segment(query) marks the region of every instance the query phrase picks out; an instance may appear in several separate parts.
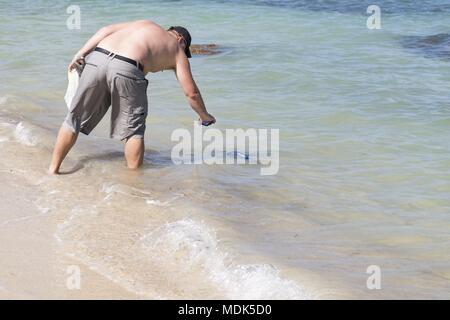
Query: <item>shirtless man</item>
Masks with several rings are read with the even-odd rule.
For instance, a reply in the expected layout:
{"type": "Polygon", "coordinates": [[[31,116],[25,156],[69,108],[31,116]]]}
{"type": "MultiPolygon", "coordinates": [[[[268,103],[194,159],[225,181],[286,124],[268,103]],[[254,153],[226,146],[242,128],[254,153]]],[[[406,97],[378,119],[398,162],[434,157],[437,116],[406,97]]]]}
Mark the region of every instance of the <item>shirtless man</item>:
{"type": "Polygon", "coordinates": [[[146,90],[148,83],[144,76],[149,72],[156,72],[173,69],[192,109],[198,114],[203,125],[215,124],[215,118],[207,112],[200,92],[192,76],[189,64],[191,37],[188,31],[182,27],[172,27],[167,30],[150,21],[143,20],[111,25],[102,28],[88,40],[75,56],[69,65],[69,72],[80,63],[84,64],[78,89],[72,101],[70,110],[58,134],[49,170],[50,174],[58,174],[62,162],[75,143],[80,131],[87,135],[92,131],[112,105],[110,137],[125,141],[125,158],[129,169],[136,169],[142,165],[144,153],[144,140],[145,124],[148,110],[146,90]]]}

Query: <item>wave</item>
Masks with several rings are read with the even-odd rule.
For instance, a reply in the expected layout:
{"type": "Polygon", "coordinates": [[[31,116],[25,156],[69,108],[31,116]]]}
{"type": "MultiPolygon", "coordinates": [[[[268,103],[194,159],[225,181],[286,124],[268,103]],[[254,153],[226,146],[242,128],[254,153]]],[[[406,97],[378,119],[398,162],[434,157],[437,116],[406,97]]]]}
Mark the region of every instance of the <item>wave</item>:
{"type": "Polygon", "coordinates": [[[168,207],[174,201],[180,198],[186,196],[182,193],[178,193],[171,195],[171,197],[164,201],[159,199],[156,199],[153,193],[133,187],[122,184],[109,182],[103,184],[101,191],[106,194],[105,198],[102,200],[108,200],[119,194],[131,197],[142,199],[149,205],[160,207],[168,207]]]}
{"type": "Polygon", "coordinates": [[[18,123],[14,132],[14,134],[17,140],[21,143],[27,146],[36,146],[38,142],[38,140],[36,136],[35,136],[30,128],[25,126],[21,121],[20,123],[18,123]]]}
{"type": "MultiPolygon", "coordinates": [[[[269,264],[237,264],[232,256],[221,248],[214,230],[203,222],[198,222],[190,218],[185,218],[158,226],[142,234],[135,244],[124,248],[114,247],[85,236],[92,233],[92,228],[87,234],[85,228],[90,229],[88,220],[84,220],[88,215],[97,220],[103,215],[93,206],[90,211],[82,208],[74,208],[67,220],[59,225],[55,238],[63,246],[65,254],[78,261],[129,291],[140,296],[160,299],[189,298],[262,299],[312,299],[311,295],[306,293],[296,282],[281,278],[279,269],[269,264]],[[73,249],[68,249],[67,244],[73,249]]],[[[138,232],[138,230],[120,229],[124,234],[138,232]]],[[[114,242],[118,240],[110,239],[114,242]]]]}
{"type": "Polygon", "coordinates": [[[140,239],[141,249],[149,256],[156,257],[165,265],[179,270],[172,270],[178,274],[187,274],[194,269],[198,269],[230,299],[307,299],[311,297],[294,282],[280,278],[278,269],[271,265],[265,264],[251,264],[247,265],[235,264],[229,255],[221,251],[214,231],[204,223],[195,221],[189,218],[185,218],[159,227],[149,233],[140,239]]]}
{"type": "Polygon", "coordinates": [[[30,102],[25,102],[26,100],[21,101],[18,97],[11,95],[4,95],[0,97],[0,142],[16,141],[25,146],[30,147],[34,147],[38,146],[42,147],[46,147],[50,146],[54,135],[50,130],[35,123],[28,118],[21,114],[25,111],[18,111],[21,107],[22,103],[33,104],[30,102]]]}

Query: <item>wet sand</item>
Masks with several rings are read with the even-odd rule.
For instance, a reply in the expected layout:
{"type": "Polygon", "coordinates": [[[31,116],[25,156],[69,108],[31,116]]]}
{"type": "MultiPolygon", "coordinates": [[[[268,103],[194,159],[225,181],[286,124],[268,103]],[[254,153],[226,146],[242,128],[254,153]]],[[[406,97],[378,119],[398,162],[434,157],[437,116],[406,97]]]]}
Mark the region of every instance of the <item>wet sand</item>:
{"type": "Polygon", "coordinates": [[[56,222],[53,216],[41,208],[34,202],[35,196],[39,191],[18,175],[16,169],[6,166],[2,153],[0,175],[0,192],[2,196],[0,200],[0,258],[0,299],[126,299],[139,298],[134,294],[129,292],[113,282],[69,257],[58,250],[56,240],[53,235],[56,227],[56,222]],[[68,267],[76,265],[80,268],[81,281],[80,289],[70,290],[66,287],[68,267]]]}

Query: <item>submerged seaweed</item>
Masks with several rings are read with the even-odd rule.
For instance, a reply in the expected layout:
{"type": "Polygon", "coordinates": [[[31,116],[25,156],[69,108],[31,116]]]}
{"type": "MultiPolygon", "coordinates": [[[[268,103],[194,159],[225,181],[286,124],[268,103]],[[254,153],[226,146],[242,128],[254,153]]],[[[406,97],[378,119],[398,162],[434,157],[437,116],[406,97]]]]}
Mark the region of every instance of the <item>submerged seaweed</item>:
{"type": "Polygon", "coordinates": [[[408,50],[415,53],[422,55],[427,58],[437,58],[445,60],[450,60],[450,34],[443,33],[439,34],[425,36],[405,36],[401,37],[400,42],[403,47],[408,50]]]}

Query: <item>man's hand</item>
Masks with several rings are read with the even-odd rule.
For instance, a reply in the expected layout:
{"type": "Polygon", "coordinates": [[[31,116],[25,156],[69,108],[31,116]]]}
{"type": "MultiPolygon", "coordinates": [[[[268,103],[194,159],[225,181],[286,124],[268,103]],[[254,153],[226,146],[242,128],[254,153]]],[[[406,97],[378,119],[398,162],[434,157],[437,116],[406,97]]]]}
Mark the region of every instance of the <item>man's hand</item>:
{"type": "Polygon", "coordinates": [[[84,57],[77,55],[76,55],[69,64],[68,69],[69,72],[73,70],[71,69],[77,68],[77,66],[80,66],[84,64],[84,57]]]}
{"type": "Polygon", "coordinates": [[[216,121],[216,120],[213,116],[208,113],[203,116],[201,116],[199,120],[200,120],[203,126],[208,126],[215,123],[216,121]]]}
{"type": "Polygon", "coordinates": [[[84,56],[85,56],[94,50],[97,45],[105,38],[111,34],[117,31],[126,27],[135,22],[127,22],[125,23],[121,23],[110,25],[103,27],[96,32],[85,44],[78,52],[71,62],[68,67],[69,72],[76,67],[77,64],[84,65],[84,56]]]}

